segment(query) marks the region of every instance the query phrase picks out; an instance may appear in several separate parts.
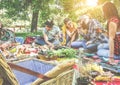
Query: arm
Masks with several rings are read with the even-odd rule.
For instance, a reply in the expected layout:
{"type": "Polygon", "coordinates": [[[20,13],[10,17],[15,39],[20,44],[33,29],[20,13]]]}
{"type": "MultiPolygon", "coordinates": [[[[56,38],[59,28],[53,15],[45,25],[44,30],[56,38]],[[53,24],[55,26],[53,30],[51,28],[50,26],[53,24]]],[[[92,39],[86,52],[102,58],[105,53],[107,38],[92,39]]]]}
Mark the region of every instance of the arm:
{"type": "Polygon", "coordinates": [[[55,38],[57,39],[61,38],[61,31],[59,27],[56,27],[56,31],[55,38]]]}
{"type": "Polygon", "coordinates": [[[75,34],[76,34],[78,30],[75,28],[75,30],[71,33],[71,37],[75,34]]]}
{"type": "Polygon", "coordinates": [[[70,38],[71,36],[72,32],[71,34],[67,29],[66,31],[67,34],[70,38]]]}
{"type": "Polygon", "coordinates": [[[78,32],[77,25],[78,24],[74,23],[73,24],[74,28],[73,26],[74,30],[71,34],[71,38],[73,36],[78,32]]]}
{"type": "Polygon", "coordinates": [[[71,36],[70,43],[70,44],[76,39],[78,38],[78,31],[77,26],[74,22],[74,28],[73,33],[72,31],[70,38],[71,36]]]}
{"type": "Polygon", "coordinates": [[[46,34],[44,32],[43,36],[44,34],[44,39],[47,44],[51,46],[53,46],[53,44],[52,43],[48,41],[48,38],[46,34]]]}
{"type": "Polygon", "coordinates": [[[68,31],[70,30],[66,30],[67,34],[69,37],[73,37],[77,32],[78,31],[77,28],[77,24],[76,23],[72,23],[73,27],[69,29],[72,29],[74,31],[70,32],[68,31]]]}
{"type": "Polygon", "coordinates": [[[108,27],[109,31],[109,45],[110,53],[110,57],[113,57],[114,55],[114,40],[117,28],[117,27],[116,23],[112,22],[109,23],[109,29],[108,27]]]}
{"type": "Polygon", "coordinates": [[[65,45],[66,43],[66,27],[64,25],[62,28],[63,40],[62,45],[65,45]]]}

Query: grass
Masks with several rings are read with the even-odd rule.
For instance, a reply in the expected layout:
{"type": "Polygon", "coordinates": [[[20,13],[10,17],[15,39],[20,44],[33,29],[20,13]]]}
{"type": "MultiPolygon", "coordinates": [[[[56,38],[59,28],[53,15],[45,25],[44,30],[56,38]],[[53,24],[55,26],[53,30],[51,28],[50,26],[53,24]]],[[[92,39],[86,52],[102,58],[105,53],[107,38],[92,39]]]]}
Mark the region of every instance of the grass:
{"type": "Polygon", "coordinates": [[[27,33],[15,33],[15,36],[18,37],[23,37],[24,39],[28,36],[32,36],[30,37],[37,36],[38,35],[43,36],[42,32],[35,32],[33,33],[29,32],[27,33]]]}

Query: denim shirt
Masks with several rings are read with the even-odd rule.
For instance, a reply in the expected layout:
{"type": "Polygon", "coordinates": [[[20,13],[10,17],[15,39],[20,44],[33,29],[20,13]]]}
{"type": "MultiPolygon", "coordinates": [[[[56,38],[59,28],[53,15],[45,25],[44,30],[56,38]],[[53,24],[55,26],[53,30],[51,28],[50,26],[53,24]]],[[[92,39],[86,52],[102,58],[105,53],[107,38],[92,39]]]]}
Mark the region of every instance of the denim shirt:
{"type": "Polygon", "coordinates": [[[52,30],[48,31],[47,31],[45,27],[43,30],[43,34],[46,34],[48,38],[49,41],[53,41],[52,40],[54,41],[56,36],[58,36],[60,32],[60,31],[59,27],[55,26],[53,26],[52,30]]]}

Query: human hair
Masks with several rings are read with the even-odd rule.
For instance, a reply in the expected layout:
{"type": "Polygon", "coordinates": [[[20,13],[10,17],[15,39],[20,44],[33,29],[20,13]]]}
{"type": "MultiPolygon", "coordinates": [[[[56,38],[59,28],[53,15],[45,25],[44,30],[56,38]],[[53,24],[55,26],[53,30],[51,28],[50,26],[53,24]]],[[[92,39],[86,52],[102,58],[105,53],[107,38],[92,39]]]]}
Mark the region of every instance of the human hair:
{"type": "Polygon", "coordinates": [[[45,24],[47,27],[52,28],[54,24],[52,20],[50,21],[46,21],[45,24]]]}
{"type": "Polygon", "coordinates": [[[90,19],[90,16],[88,15],[83,15],[79,17],[78,20],[81,20],[90,19]]]}
{"type": "Polygon", "coordinates": [[[82,28],[84,29],[88,29],[89,27],[89,23],[82,22],[81,25],[82,28]]]}
{"type": "Polygon", "coordinates": [[[116,7],[115,6],[112,2],[108,2],[108,1],[104,3],[102,8],[104,15],[106,19],[109,19],[113,17],[118,17],[119,18],[118,12],[116,7]]]}
{"type": "Polygon", "coordinates": [[[69,18],[65,18],[64,20],[64,24],[65,24],[69,21],[71,21],[71,19],[69,18]]]}
{"type": "Polygon", "coordinates": [[[77,22],[77,23],[81,23],[81,27],[84,29],[88,29],[89,27],[89,21],[87,24],[86,21],[87,20],[91,18],[87,15],[82,15],[84,16],[80,16],[77,22]]]}

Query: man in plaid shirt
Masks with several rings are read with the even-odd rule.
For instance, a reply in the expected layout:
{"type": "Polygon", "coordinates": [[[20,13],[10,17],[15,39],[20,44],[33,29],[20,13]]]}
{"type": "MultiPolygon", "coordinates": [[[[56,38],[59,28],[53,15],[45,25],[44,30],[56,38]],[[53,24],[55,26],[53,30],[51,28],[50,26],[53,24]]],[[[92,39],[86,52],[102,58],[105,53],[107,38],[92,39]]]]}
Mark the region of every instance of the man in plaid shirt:
{"type": "Polygon", "coordinates": [[[105,42],[107,42],[107,38],[102,32],[103,28],[101,24],[95,19],[90,19],[88,16],[84,15],[81,17],[80,18],[78,24],[80,24],[80,29],[86,30],[85,29],[87,30],[87,33],[85,34],[81,32],[80,33],[80,34],[83,38],[83,40],[76,41],[71,44],[71,47],[75,48],[77,47],[80,48],[78,47],[83,47],[88,51],[89,50],[91,52],[96,52],[97,50],[98,43],[99,44],[105,42]]]}

